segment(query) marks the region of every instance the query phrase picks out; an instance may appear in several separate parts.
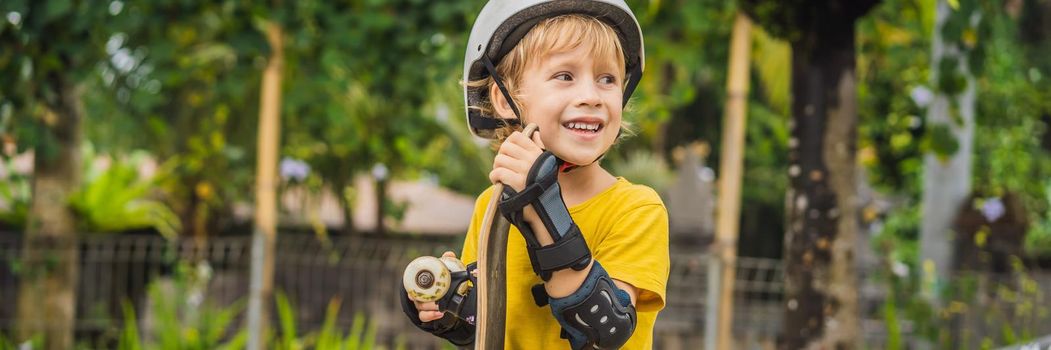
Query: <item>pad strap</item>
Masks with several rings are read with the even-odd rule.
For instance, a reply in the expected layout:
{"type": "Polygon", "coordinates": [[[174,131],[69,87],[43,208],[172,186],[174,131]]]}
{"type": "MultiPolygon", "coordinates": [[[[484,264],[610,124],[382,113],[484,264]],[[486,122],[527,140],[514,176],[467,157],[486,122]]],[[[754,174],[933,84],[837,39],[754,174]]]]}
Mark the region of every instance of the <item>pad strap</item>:
{"type": "Polygon", "coordinates": [[[501,213],[518,228],[525,240],[533,271],[545,281],[549,280],[554,271],[570,268],[579,271],[587,267],[591,260],[591,253],[583,236],[570,215],[562,198],[557,178],[561,166],[564,162],[546,150],[536,160],[528,173],[525,187],[521,192],[517,192],[508,186],[504,187],[499,206],[501,213]],[[555,243],[541,247],[530,224],[525,221],[523,211],[526,205],[531,205],[555,243]]]}
{"type": "Polygon", "coordinates": [[[403,285],[399,283],[401,295],[401,303],[403,311],[414,325],[422,330],[448,340],[457,346],[466,346],[472,344],[475,338],[475,321],[477,306],[476,293],[473,286],[477,283],[471,272],[476,269],[476,263],[467,264],[467,271],[451,272],[451,282],[452,288],[437,302],[439,310],[445,311],[444,316],[440,319],[429,322],[422,322],[419,318],[419,311],[408,297],[403,285]],[[462,294],[457,293],[459,286],[464,283],[469,283],[466,293],[462,294]]]}

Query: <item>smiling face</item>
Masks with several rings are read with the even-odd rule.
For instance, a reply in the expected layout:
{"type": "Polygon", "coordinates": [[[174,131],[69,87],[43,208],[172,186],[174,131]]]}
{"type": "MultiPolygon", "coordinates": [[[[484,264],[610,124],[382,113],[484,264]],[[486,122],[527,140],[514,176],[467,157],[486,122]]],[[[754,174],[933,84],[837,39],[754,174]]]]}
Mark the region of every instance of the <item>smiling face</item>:
{"type": "Polygon", "coordinates": [[[541,137],[547,149],[564,160],[574,164],[587,165],[596,160],[613,145],[621,125],[623,89],[623,70],[613,64],[595,59],[588,48],[578,47],[570,51],[550,54],[544,58],[534,61],[525,68],[520,84],[520,101],[523,106],[523,118],[526,123],[538,124],[541,137]]]}
{"type": "MultiPolygon", "coordinates": [[[[520,73],[512,83],[516,102],[523,114],[524,123],[537,123],[541,138],[548,150],[567,162],[580,165],[592,164],[615,143],[622,124],[624,65],[623,55],[615,32],[605,24],[591,18],[580,16],[563,16],[542,22],[528,34],[510,55],[510,61],[521,65],[520,73]]],[[[514,118],[514,113],[495,85],[490,85],[490,95],[493,100],[493,109],[504,118],[514,118]]]]}

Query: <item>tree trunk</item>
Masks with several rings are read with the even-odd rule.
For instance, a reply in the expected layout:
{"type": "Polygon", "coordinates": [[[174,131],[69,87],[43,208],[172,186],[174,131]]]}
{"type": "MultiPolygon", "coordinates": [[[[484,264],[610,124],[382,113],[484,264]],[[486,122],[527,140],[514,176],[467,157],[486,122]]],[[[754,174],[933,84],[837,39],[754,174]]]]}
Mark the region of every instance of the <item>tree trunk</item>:
{"type": "Polygon", "coordinates": [[[23,341],[37,335],[43,335],[45,349],[69,349],[73,347],[73,332],[75,317],[78,250],[75,217],[68,203],[70,195],[80,183],[81,161],[79,146],[81,142],[81,123],[84,113],[80,101],[80,90],[74,83],[60,77],[54,80],[55,91],[59,93],[58,100],[45,106],[43,119],[47,135],[35,151],[32,202],[25,233],[17,306],[16,340],[23,341]]]}
{"type": "MultiPolygon", "coordinates": [[[[972,150],[974,131],[975,86],[974,77],[968,69],[966,55],[956,45],[943,41],[942,29],[953,11],[945,0],[940,0],[937,5],[936,18],[932,40],[932,59],[931,80],[933,84],[938,84],[940,71],[939,66],[943,59],[958,60],[959,74],[963,74],[967,85],[957,96],[950,96],[940,89],[935,89],[935,93],[928,110],[927,130],[945,126],[958,145],[956,152],[950,155],[939,155],[929,151],[924,155],[924,162],[921,235],[920,240],[922,264],[933,264],[935,281],[944,282],[948,280],[953,264],[953,241],[955,234],[952,229],[952,223],[971,191],[972,150]],[[956,104],[959,118],[953,116],[951,104],[956,104]]],[[[924,290],[927,298],[938,304],[938,291],[924,290]]]]}
{"type": "Polygon", "coordinates": [[[850,349],[858,346],[859,334],[854,249],[858,227],[856,213],[856,176],[855,161],[857,124],[854,31],[854,18],[825,19],[820,29],[803,28],[798,39],[793,41],[792,84],[793,102],[789,162],[790,184],[786,200],[785,267],[785,309],[783,336],[779,347],[783,349],[850,349]]]}

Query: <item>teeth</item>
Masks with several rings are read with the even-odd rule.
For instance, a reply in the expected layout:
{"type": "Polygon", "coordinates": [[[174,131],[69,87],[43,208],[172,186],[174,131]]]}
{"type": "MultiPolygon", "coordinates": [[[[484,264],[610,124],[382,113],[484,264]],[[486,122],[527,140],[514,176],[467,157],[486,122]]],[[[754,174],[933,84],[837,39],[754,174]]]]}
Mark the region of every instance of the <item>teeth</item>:
{"type": "Polygon", "coordinates": [[[566,124],[567,128],[583,130],[594,131],[599,128],[599,124],[589,124],[581,122],[571,122],[566,124]]]}

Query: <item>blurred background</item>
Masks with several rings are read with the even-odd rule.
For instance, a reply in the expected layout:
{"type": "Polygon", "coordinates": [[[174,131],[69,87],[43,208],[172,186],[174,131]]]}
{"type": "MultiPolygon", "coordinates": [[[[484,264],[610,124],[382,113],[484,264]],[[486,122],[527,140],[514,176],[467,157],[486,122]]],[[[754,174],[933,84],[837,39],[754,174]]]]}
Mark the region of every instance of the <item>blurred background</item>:
{"type": "MultiPolygon", "coordinates": [[[[451,348],[412,326],[399,309],[397,291],[405,265],[417,256],[460,250],[476,195],[487,187],[493,154],[490,144],[467,132],[460,79],[467,34],[484,1],[362,0],[340,1],[151,1],[1,0],[0,5],[0,349],[451,348]]],[[[646,73],[625,114],[635,132],[610,151],[602,164],[613,173],[661,192],[670,214],[672,266],[665,309],[660,314],[653,345],[658,349],[839,347],[880,349],[993,348],[1051,340],[1051,149],[1051,0],[918,0],[810,1],[628,0],[645,32],[646,73]]]]}

